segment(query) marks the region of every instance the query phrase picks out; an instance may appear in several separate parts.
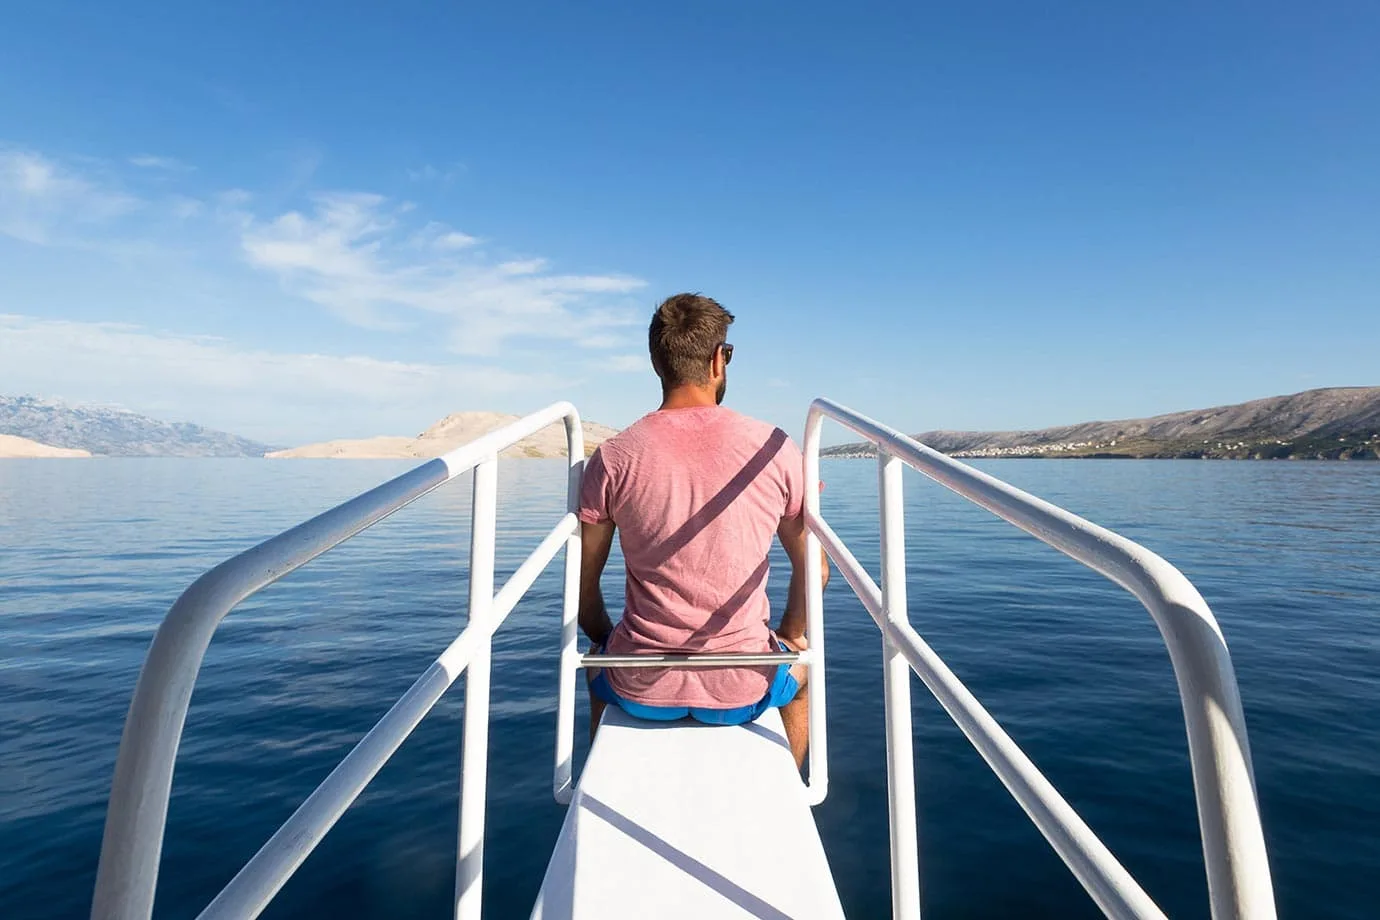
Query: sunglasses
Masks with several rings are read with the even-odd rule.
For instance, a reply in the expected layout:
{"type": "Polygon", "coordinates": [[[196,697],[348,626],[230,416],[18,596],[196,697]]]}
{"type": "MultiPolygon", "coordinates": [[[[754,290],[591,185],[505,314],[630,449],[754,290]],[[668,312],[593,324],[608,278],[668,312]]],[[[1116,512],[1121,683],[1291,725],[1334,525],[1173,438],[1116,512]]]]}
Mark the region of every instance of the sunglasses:
{"type": "Polygon", "coordinates": [[[724,364],[726,366],[730,363],[733,355],[734,347],[733,345],[725,342],[719,346],[722,351],[724,364]]]}

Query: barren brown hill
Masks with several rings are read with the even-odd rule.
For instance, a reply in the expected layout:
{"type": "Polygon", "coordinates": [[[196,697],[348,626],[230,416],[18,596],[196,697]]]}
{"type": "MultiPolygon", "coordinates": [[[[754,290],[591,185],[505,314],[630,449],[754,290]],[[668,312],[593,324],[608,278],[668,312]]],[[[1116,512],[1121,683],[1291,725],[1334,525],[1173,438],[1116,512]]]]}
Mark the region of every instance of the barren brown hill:
{"type": "MultiPolygon", "coordinates": [[[[1380,386],[1319,389],[1225,406],[1180,412],[1141,419],[1091,422],[1029,431],[982,432],[935,430],[913,436],[924,444],[956,456],[1060,456],[1252,458],[1380,459],[1380,386]]],[[[871,455],[868,445],[853,444],[829,449],[824,453],[836,456],[871,455]]]]}
{"type": "Polygon", "coordinates": [[[84,458],[93,456],[88,450],[57,447],[19,436],[0,434],[0,458],[84,458]]]}
{"type": "MultiPolygon", "coordinates": [[[[364,439],[333,440],[264,454],[270,458],[399,459],[432,459],[516,420],[520,416],[487,412],[460,412],[449,415],[416,437],[382,436],[364,439]]],[[[539,431],[503,452],[502,456],[537,458],[564,456],[566,451],[564,424],[557,423],[539,431]]],[[[582,424],[587,455],[602,442],[616,433],[616,429],[588,421],[582,424]]]]}

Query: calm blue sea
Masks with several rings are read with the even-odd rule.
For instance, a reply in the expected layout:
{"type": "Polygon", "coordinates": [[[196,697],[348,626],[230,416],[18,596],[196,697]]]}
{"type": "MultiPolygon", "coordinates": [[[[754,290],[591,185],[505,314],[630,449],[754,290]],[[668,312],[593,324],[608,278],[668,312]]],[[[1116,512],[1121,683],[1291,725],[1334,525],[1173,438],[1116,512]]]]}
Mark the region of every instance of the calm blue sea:
{"type": "MultiPolygon", "coordinates": [[[[1216,611],[1233,654],[1244,699],[1282,917],[1370,918],[1380,903],[1380,464],[1157,461],[988,461],[983,468],[1142,542],[1183,568],[1216,611]]],[[[149,640],[168,605],[206,567],[405,468],[389,462],[163,460],[29,461],[0,461],[0,914],[9,920],[79,917],[88,909],[112,767],[128,699],[149,640]]],[[[917,476],[907,473],[911,619],[1172,917],[1208,914],[1181,715],[1168,659],[1148,614],[1110,583],[917,476]]],[[[457,481],[255,597],[226,620],[211,647],[194,696],[175,778],[156,914],[193,917],[463,625],[469,484],[457,481]]],[[[266,916],[447,917],[456,826],[461,694],[454,692],[418,730],[272,905],[266,916]]],[[[914,692],[924,907],[935,917],[1094,917],[1091,902],[918,681],[914,692]]],[[[526,916],[563,814],[549,794],[555,719],[554,674],[560,583],[553,569],[496,636],[486,899],[488,917],[526,916]]],[[[827,592],[832,794],[815,816],[851,917],[890,915],[879,636],[841,578],[827,592]]],[[[510,572],[562,510],[560,462],[518,461],[501,466],[500,573],[510,572]]],[[[876,466],[863,460],[826,463],[825,515],[876,573],[876,466]]]]}

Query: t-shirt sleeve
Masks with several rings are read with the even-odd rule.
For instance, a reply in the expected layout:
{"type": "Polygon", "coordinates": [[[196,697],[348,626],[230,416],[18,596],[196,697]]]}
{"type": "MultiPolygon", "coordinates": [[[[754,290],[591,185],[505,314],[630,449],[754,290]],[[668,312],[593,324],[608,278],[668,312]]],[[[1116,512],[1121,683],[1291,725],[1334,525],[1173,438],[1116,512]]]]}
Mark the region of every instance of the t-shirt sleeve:
{"type": "Polygon", "coordinates": [[[785,503],[782,519],[792,519],[800,516],[803,512],[804,482],[803,456],[793,440],[787,437],[778,456],[781,469],[785,503]]]}
{"type": "Polygon", "coordinates": [[[612,519],[610,504],[611,479],[602,446],[595,450],[586,463],[581,487],[578,517],[583,522],[592,524],[605,523],[612,519]]]}

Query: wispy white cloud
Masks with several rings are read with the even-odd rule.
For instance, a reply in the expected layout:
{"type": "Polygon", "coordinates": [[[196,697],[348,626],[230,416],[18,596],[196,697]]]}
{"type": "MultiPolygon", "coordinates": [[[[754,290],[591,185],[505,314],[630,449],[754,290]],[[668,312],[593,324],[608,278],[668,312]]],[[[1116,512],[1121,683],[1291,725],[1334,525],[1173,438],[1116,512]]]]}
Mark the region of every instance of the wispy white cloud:
{"type": "Polygon", "coordinates": [[[0,314],[0,359],[7,393],[34,393],[90,402],[113,403],[170,420],[190,420],[273,442],[287,443],[336,437],[415,433],[449,412],[477,408],[492,409],[498,404],[535,405],[570,382],[548,372],[521,373],[471,362],[450,365],[389,361],[363,356],[279,352],[241,347],[220,338],[179,334],[120,323],[93,323],[0,314]]]}
{"type": "Polygon", "coordinates": [[[253,194],[247,190],[239,188],[232,188],[218,192],[215,196],[216,201],[219,206],[227,210],[236,211],[249,205],[253,200],[253,194]]]}
{"type": "MultiPolygon", "coordinates": [[[[36,152],[0,148],[0,233],[32,243],[98,249],[127,259],[189,249],[188,234],[203,229],[197,259],[225,258],[235,253],[206,249],[225,245],[227,231],[239,243],[239,254],[252,267],[276,277],[287,292],[320,305],[347,322],[365,329],[423,335],[459,354],[485,356],[539,341],[595,351],[627,347],[622,331],[641,320],[627,298],[645,284],[629,275],[564,273],[554,269],[547,259],[501,253],[476,236],[439,221],[422,219],[413,204],[366,192],[319,193],[308,197],[308,207],[264,215],[254,194],[241,189],[200,190],[197,197],[180,193],[134,197],[103,168],[82,172],[36,152]],[[199,229],[187,222],[202,218],[199,229]]],[[[132,158],[151,170],[177,162],[148,154],[132,158]]]]}
{"type": "Polygon", "coordinates": [[[279,443],[419,430],[447,412],[470,407],[519,411],[584,386],[586,378],[648,369],[632,330],[645,322],[640,279],[619,273],[562,271],[555,261],[517,252],[438,220],[408,202],[366,192],[310,193],[295,210],[265,204],[284,194],[211,186],[200,171],[170,191],[154,162],[59,159],[28,150],[0,147],[0,253],[9,269],[23,265],[28,246],[62,247],[80,284],[41,284],[43,306],[0,292],[0,315],[0,328],[0,392],[29,392],[90,402],[116,402],[158,417],[191,420],[279,443]],[[214,304],[215,330],[252,330],[256,343],[275,312],[305,306],[285,328],[297,341],[268,349],[149,327],[148,315],[197,332],[196,304],[214,304]],[[91,323],[59,319],[75,296],[86,312],[136,323],[91,323]],[[327,324],[341,354],[313,354],[318,323],[327,324]],[[388,330],[387,339],[337,326],[332,317],[366,330],[388,330]],[[420,360],[388,361],[368,355],[420,355],[420,360]]]}
{"type": "Polygon", "coordinates": [[[581,337],[576,344],[583,348],[592,349],[609,349],[623,346],[628,343],[627,336],[614,333],[593,333],[581,337]]]}
{"type": "Polygon", "coordinates": [[[169,199],[168,203],[169,211],[174,218],[185,220],[201,215],[205,209],[204,203],[198,199],[187,196],[177,195],[169,199]]]}
{"type": "Polygon", "coordinates": [[[65,234],[105,222],[134,210],[140,203],[134,196],[96,183],[59,162],[30,151],[0,148],[0,233],[29,243],[46,244],[65,234]]]}
{"type": "Polygon", "coordinates": [[[465,172],[466,167],[460,163],[455,163],[441,168],[429,163],[417,168],[407,169],[406,174],[410,180],[416,182],[436,182],[444,185],[448,185],[465,172]]]}
{"type": "Polygon", "coordinates": [[[456,231],[452,231],[442,234],[433,243],[437,248],[449,250],[463,249],[475,245],[479,242],[478,238],[456,231]]]}
{"type": "Polygon", "coordinates": [[[597,359],[591,362],[591,367],[596,370],[618,373],[628,373],[648,371],[652,370],[649,356],[645,354],[622,354],[597,359]]]}
{"type": "Polygon", "coordinates": [[[192,166],[172,157],[144,154],[129,157],[129,163],[134,166],[145,169],[160,170],[171,172],[189,172],[195,170],[192,166]]]}
{"type": "Polygon", "coordinates": [[[444,252],[451,252],[478,246],[482,241],[477,237],[457,231],[445,224],[437,221],[431,221],[410,236],[408,241],[414,248],[437,250],[444,252]]]}
{"type": "Polygon", "coordinates": [[[619,343],[609,333],[638,321],[618,300],[644,286],[638,278],[609,274],[584,275],[553,273],[545,259],[535,258],[496,259],[489,256],[474,237],[433,221],[415,231],[409,221],[411,206],[373,193],[333,193],[314,196],[310,210],[288,212],[268,220],[248,219],[241,242],[251,265],[277,275],[289,291],[322,305],[350,323],[373,329],[406,329],[429,318],[446,321],[451,349],[465,355],[494,355],[511,339],[532,338],[582,343],[587,347],[608,347],[619,343]]]}

